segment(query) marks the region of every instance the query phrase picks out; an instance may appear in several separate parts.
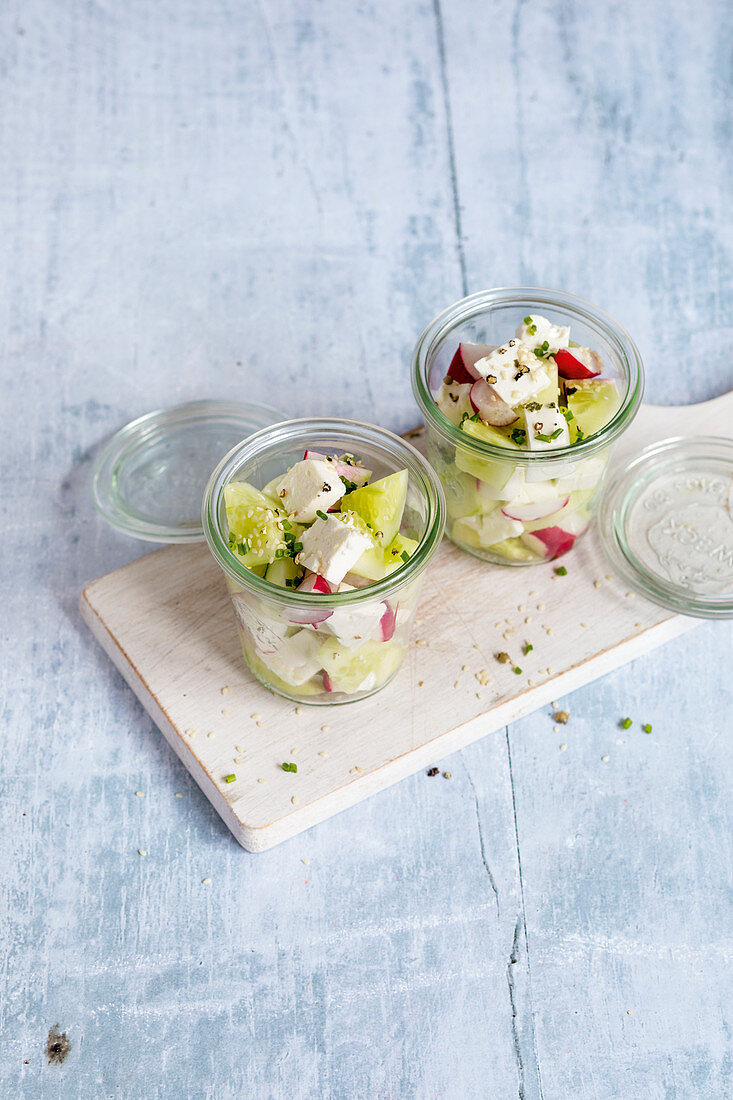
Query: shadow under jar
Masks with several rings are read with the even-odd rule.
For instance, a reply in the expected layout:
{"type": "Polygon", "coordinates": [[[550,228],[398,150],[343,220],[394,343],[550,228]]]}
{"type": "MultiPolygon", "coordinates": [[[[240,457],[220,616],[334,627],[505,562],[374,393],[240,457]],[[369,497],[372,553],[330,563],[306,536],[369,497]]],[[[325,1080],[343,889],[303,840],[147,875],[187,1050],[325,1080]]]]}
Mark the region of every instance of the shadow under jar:
{"type": "Polygon", "coordinates": [[[412,386],[425,421],[427,456],[443,484],[446,500],[446,533],[459,547],[488,562],[503,565],[531,565],[558,558],[588,529],[597,505],[613,443],[633,421],[643,394],[643,368],[639,352],[629,335],[607,314],[581,299],[559,291],[520,287],[486,290],[460,300],[433,320],[418,339],[412,358],[412,386]],[[549,385],[531,401],[504,407],[501,427],[484,420],[482,414],[496,422],[492,407],[482,400],[496,375],[485,376],[476,401],[473,383],[479,380],[486,363],[471,364],[473,348],[464,356],[472,373],[458,384],[443,382],[461,371],[454,359],[460,345],[485,345],[484,357],[508,343],[534,316],[549,320],[554,330],[570,327],[568,353],[586,356],[592,367],[586,377],[562,379],[571,359],[565,356],[565,367],[559,366],[551,345],[531,347],[539,336],[529,336],[521,351],[530,371],[541,365],[549,385]],[[560,441],[539,435],[540,449],[529,449],[527,438],[546,415],[560,441]],[[589,349],[599,357],[591,360],[583,349],[589,349]]]}
{"type": "Polygon", "coordinates": [[[346,703],[365,698],[382,689],[395,675],[403,662],[417,605],[423,573],[440,545],[445,523],[444,498],[440,484],[432,468],[410,444],[386,430],[360,422],[341,419],[302,419],[269,426],[245,440],[223,458],[209,480],[203,503],[203,523],[208,546],[223,572],[232,598],[245,660],[253,674],[270,690],[298,702],[314,704],[346,703]],[[306,450],[326,455],[350,455],[371,471],[370,483],[401,471],[407,471],[406,497],[399,530],[389,546],[408,547],[391,559],[385,546],[375,547],[363,571],[372,577],[347,575],[363,587],[345,585],[343,591],[320,592],[276,585],[243,564],[235,548],[231,548],[225,494],[227,486],[244,482],[262,491],[303,458],[306,450]]]}

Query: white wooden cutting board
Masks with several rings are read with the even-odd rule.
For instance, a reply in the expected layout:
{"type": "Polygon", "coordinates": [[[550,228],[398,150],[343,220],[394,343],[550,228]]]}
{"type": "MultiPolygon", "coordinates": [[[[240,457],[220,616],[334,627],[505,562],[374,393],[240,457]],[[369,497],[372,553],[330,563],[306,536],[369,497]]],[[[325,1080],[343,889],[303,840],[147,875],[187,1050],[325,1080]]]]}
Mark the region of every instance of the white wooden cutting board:
{"type": "MultiPolygon", "coordinates": [[[[523,568],[490,567],[444,541],[426,576],[411,645],[403,667],[391,685],[370,699],[345,706],[297,706],[266,691],[245,668],[224,579],[205,546],[170,546],[150,554],[87,585],[79,602],[86,623],[242,846],[262,852],[456,750],[621,665],[694,626],[697,620],[670,614],[632,593],[612,575],[595,532],[589,532],[563,560],[569,575],[557,578],[552,564],[523,568]],[[505,650],[523,670],[520,676],[495,660],[494,653],[505,650]],[[282,761],[297,761],[298,774],[282,772],[282,761]],[[535,647],[527,657],[521,654],[526,641],[535,647]],[[238,778],[229,785],[223,778],[232,772],[238,778]]],[[[733,425],[732,393],[706,403],[682,408],[643,407],[616,453],[615,462],[646,444],[673,435],[705,434],[712,425],[733,425]]]]}

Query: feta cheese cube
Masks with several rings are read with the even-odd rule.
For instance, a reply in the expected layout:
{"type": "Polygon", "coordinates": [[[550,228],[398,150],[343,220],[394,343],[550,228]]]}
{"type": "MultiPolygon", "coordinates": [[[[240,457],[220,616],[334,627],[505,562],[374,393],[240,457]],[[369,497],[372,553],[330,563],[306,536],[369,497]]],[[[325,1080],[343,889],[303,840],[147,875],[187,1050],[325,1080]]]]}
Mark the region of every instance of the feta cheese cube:
{"type": "Polygon", "coordinates": [[[517,340],[510,340],[476,363],[475,367],[493,388],[500,398],[512,407],[532,399],[550,384],[551,376],[544,361],[535,356],[531,348],[517,340]]]}
{"type": "Polygon", "coordinates": [[[302,549],[295,559],[297,563],[321,575],[332,585],[340,584],[344,577],[356,563],[365,551],[372,549],[374,542],[368,535],[354,527],[348,520],[336,515],[328,515],[325,520],[318,518],[314,524],[301,535],[302,549]]]}
{"type": "Polygon", "coordinates": [[[539,315],[531,315],[529,325],[523,320],[521,324],[516,331],[517,338],[531,349],[541,346],[546,339],[551,350],[557,350],[561,348],[568,348],[571,329],[567,326],[556,326],[543,316],[539,315]],[[534,328],[534,332],[529,331],[534,328]]]}
{"type": "Polygon", "coordinates": [[[562,412],[555,403],[540,405],[531,402],[528,407],[524,407],[521,411],[527,436],[527,443],[530,450],[546,450],[569,446],[570,440],[568,425],[562,412]]]}
{"type": "Polygon", "coordinates": [[[279,647],[283,638],[287,632],[288,625],[270,617],[262,616],[255,611],[245,598],[239,595],[233,595],[233,604],[236,616],[242,629],[250,635],[257,649],[263,654],[275,652],[279,647]]]}
{"type": "Polygon", "coordinates": [[[506,539],[520,535],[525,530],[522,522],[504,515],[501,509],[497,509],[485,515],[471,516],[462,521],[467,526],[477,532],[480,545],[484,547],[488,547],[506,539]]]}
{"type": "Polygon", "coordinates": [[[435,397],[436,403],[445,416],[456,426],[460,425],[464,414],[472,416],[474,412],[470,399],[471,384],[447,383],[443,382],[435,397]]]}
{"type": "Polygon", "coordinates": [[[282,506],[288,514],[298,522],[309,523],[315,520],[317,511],[326,512],[345,495],[346,489],[344,484],[331,463],[317,459],[307,459],[296,463],[281,479],[277,487],[277,496],[282,506]]]}
{"type": "Polygon", "coordinates": [[[306,628],[289,637],[283,639],[275,652],[260,653],[261,660],[281,679],[289,685],[296,687],[302,685],[322,667],[319,655],[322,643],[314,633],[306,628]]]}
{"type": "MultiPolygon", "coordinates": [[[[334,609],[333,613],[323,624],[323,628],[335,636],[339,642],[349,649],[357,649],[372,637],[379,624],[385,609],[384,603],[377,599],[363,603],[334,609]]],[[[339,592],[354,591],[356,587],[342,582],[338,588],[339,592]]]]}

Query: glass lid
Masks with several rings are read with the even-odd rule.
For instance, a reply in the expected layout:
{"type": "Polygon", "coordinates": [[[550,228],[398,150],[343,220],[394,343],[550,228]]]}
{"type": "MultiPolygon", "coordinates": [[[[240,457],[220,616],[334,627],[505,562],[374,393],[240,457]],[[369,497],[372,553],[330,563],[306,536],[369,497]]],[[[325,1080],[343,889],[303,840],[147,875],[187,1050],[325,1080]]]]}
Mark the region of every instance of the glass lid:
{"type": "Polygon", "coordinates": [[[606,551],[616,571],[635,589],[658,604],[684,614],[707,618],[733,618],[733,440],[713,437],[667,439],[646,448],[617,474],[602,495],[598,524],[606,551]]]}
{"type": "Polygon", "coordinates": [[[264,427],[285,420],[284,416],[272,408],[244,403],[199,401],[151,412],[129,423],[113,436],[99,455],[94,469],[93,496],[98,510],[115,528],[140,539],[163,543],[200,541],[204,538],[201,516],[203,494],[212,471],[224,455],[243,439],[264,427]]]}

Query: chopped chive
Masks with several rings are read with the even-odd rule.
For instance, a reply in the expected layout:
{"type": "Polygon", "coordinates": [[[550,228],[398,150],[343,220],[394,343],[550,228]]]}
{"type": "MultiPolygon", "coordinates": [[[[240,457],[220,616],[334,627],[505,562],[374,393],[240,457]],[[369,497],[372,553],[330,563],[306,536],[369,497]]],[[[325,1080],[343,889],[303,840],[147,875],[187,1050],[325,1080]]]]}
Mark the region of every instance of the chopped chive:
{"type": "Polygon", "coordinates": [[[294,553],[297,553],[303,550],[303,543],[300,541],[294,542],[292,548],[294,553]]]}
{"type": "Polygon", "coordinates": [[[293,762],[283,762],[281,766],[283,771],[297,773],[297,765],[293,762]]]}
{"type": "Polygon", "coordinates": [[[323,520],[327,520],[327,515],[321,510],[317,510],[316,512],[316,516],[321,519],[323,520]]]}
{"type": "Polygon", "coordinates": [[[627,717],[622,720],[620,724],[623,729],[629,729],[632,724],[632,719],[629,717],[627,717]]]}
{"type": "Polygon", "coordinates": [[[280,559],[286,556],[287,552],[285,548],[280,547],[275,550],[275,558],[280,559]]]}
{"type": "Polygon", "coordinates": [[[524,323],[529,326],[532,322],[532,317],[528,315],[524,319],[524,323]]]}
{"type": "Polygon", "coordinates": [[[519,666],[515,666],[513,670],[515,674],[520,675],[522,674],[522,670],[519,666]]]}
{"type": "Polygon", "coordinates": [[[231,783],[235,781],[236,781],[236,776],[234,773],[228,774],[230,775],[225,776],[225,782],[227,783],[231,783]]]}
{"type": "Polygon", "coordinates": [[[292,526],[291,524],[287,519],[283,518],[281,522],[283,527],[285,531],[290,531],[292,526]]]}
{"type": "Polygon", "coordinates": [[[409,553],[405,550],[403,550],[400,555],[401,558],[403,562],[407,563],[410,559],[410,557],[409,553]]]}
{"type": "Polygon", "coordinates": [[[642,725],[642,729],[645,734],[650,734],[652,731],[652,725],[649,723],[647,723],[642,725]]]}
{"type": "Polygon", "coordinates": [[[533,651],[534,646],[530,643],[526,643],[523,648],[523,652],[525,656],[526,655],[533,651]]]}
{"type": "Polygon", "coordinates": [[[563,565],[555,569],[555,573],[559,576],[567,576],[567,568],[563,565]]]}

